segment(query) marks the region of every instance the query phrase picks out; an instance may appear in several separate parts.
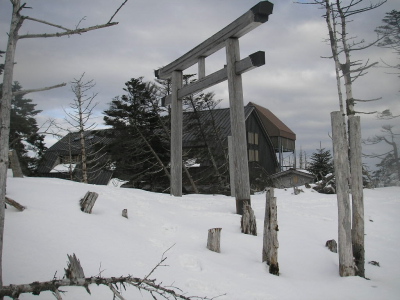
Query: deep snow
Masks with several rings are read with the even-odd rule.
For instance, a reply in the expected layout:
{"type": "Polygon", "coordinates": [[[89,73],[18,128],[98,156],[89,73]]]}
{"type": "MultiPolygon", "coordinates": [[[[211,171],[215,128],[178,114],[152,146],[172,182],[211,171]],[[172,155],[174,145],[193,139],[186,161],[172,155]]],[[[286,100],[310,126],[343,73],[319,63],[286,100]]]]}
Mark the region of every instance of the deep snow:
{"type": "MultiPolygon", "coordinates": [[[[258,237],[240,234],[240,216],[235,215],[235,198],[217,195],[186,195],[180,198],[132,189],[87,185],[59,179],[35,178],[8,178],[7,196],[28,207],[22,213],[9,206],[6,212],[3,265],[4,284],[18,284],[49,280],[63,277],[68,254],[75,253],[80,260],[87,277],[100,274],[105,277],[128,275],[143,277],[157,264],[166,250],[173,246],[166,254],[168,267],[160,267],[151,276],[164,284],[177,286],[189,295],[214,297],[223,294],[227,294],[217,299],[276,300],[351,299],[400,299],[400,187],[382,188],[364,191],[365,204],[366,250],[366,275],[370,280],[357,277],[341,278],[338,274],[338,255],[329,251],[324,244],[329,239],[337,239],[337,216],[336,195],[322,195],[302,187],[304,192],[294,196],[291,190],[275,190],[278,205],[279,253],[280,277],[269,275],[267,266],[261,262],[265,194],[252,195],[252,205],[257,219],[258,237]],[[221,227],[221,253],[210,252],[206,247],[207,230],[215,227],[221,227]],[[88,191],[96,191],[99,195],[91,215],[80,212],[78,201],[88,191]],[[128,208],[129,219],[122,218],[121,211],[128,208]],[[370,265],[368,261],[378,261],[381,267],[370,265]]],[[[91,286],[92,297],[82,288],[66,288],[62,299],[112,299],[112,292],[106,287],[91,286]]],[[[152,299],[149,295],[132,287],[122,293],[128,299],[152,299]]],[[[48,291],[39,296],[21,295],[20,299],[55,299],[48,291]]]]}

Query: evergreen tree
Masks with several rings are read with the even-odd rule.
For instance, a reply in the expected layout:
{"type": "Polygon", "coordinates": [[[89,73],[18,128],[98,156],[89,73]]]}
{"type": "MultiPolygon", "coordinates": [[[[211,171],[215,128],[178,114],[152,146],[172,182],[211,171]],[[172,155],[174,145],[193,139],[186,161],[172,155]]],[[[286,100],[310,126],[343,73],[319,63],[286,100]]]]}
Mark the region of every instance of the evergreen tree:
{"type": "Polygon", "coordinates": [[[333,173],[333,163],[332,156],[329,150],[325,150],[325,148],[321,148],[314,152],[310,158],[310,162],[308,164],[307,170],[313,174],[316,178],[316,181],[318,181],[328,174],[333,173]]]}
{"type": "MultiPolygon", "coordinates": [[[[26,175],[34,175],[38,162],[42,156],[44,151],[46,148],[44,144],[44,135],[38,134],[39,128],[35,116],[41,112],[41,110],[36,110],[35,108],[37,104],[32,103],[32,99],[26,99],[21,95],[17,95],[12,97],[11,105],[10,122],[9,149],[15,149],[18,155],[23,173],[26,175]],[[32,157],[28,152],[34,152],[37,157],[32,157]]],[[[12,91],[15,92],[22,90],[22,86],[16,81],[13,85],[12,91]]],[[[3,86],[0,83],[0,93],[3,86]]]]}
{"type": "Polygon", "coordinates": [[[169,162],[169,139],[165,135],[158,115],[158,111],[154,109],[154,105],[157,99],[157,91],[154,86],[143,81],[143,77],[138,77],[126,82],[124,90],[127,94],[113,99],[108,110],[104,111],[105,115],[104,120],[107,125],[111,125],[113,134],[114,142],[108,148],[115,166],[115,174],[119,179],[129,180],[134,187],[142,187],[146,185],[152,188],[152,184],[159,183],[161,177],[164,180],[168,179],[169,172],[165,167],[169,162]]]}

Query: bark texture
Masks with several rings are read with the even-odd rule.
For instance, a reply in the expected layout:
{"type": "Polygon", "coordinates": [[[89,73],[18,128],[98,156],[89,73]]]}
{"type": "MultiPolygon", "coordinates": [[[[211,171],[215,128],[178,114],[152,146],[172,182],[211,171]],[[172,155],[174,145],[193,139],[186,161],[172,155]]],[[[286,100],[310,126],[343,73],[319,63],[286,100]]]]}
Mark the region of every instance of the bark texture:
{"type": "Polygon", "coordinates": [[[219,253],[220,253],[220,237],[222,228],[213,228],[208,230],[207,248],[212,251],[219,253]]]}

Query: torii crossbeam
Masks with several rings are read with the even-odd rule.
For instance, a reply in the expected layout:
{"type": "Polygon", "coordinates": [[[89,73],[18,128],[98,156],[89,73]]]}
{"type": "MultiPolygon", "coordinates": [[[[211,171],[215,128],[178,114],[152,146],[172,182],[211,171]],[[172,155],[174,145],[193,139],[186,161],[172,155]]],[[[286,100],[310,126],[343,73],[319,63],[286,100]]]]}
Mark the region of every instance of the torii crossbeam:
{"type": "Polygon", "coordinates": [[[233,150],[233,158],[235,169],[234,175],[235,181],[236,212],[242,214],[244,203],[250,204],[250,188],[247,149],[244,110],[242,81],[241,74],[254,68],[265,64],[265,52],[259,51],[244,59],[240,60],[239,38],[267,21],[273,10],[273,4],[268,1],[261,1],[240,17],[224,28],[176,60],[166,66],[155,71],[155,76],[159,79],[171,79],[172,86],[171,95],[166,98],[166,103],[171,105],[171,195],[176,196],[182,196],[182,97],[197,92],[227,80],[229,92],[231,127],[233,150]],[[226,67],[207,76],[205,74],[205,58],[211,55],[224,47],[226,48],[226,67]],[[198,74],[199,80],[182,88],[183,71],[197,63],[198,65],[198,74]]]}

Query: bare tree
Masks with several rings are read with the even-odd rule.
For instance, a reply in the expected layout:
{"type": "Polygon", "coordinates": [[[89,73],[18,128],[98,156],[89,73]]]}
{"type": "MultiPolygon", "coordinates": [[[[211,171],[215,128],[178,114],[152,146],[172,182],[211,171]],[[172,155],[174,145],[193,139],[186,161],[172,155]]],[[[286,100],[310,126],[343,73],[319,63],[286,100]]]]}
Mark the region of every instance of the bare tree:
{"type": "Polygon", "coordinates": [[[63,110],[66,114],[66,121],[75,129],[79,132],[81,154],[82,178],[82,183],[88,183],[88,169],[87,162],[88,159],[86,151],[85,138],[84,132],[89,130],[94,129],[96,125],[95,123],[90,123],[94,108],[96,107],[98,103],[93,103],[93,101],[97,95],[97,93],[93,93],[92,95],[85,94],[95,86],[94,80],[85,81],[83,80],[85,73],[83,73],[79,79],[75,79],[71,83],[71,89],[75,96],[74,101],[69,105],[73,112],[70,112],[65,109],[63,110]]]}
{"type": "Polygon", "coordinates": [[[366,45],[363,40],[359,42],[355,41],[354,37],[350,36],[347,25],[355,15],[367,12],[383,5],[388,0],[379,0],[376,4],[369,3],[364,6],[363,0],[354,0],[344,3],[339,0],[329,1],[331,0],[315,0],[306,4],[316,4],[326,11],[324,17],[327,24],[329,35],[329,39],[332,55],[331,57],[335,63],[336,79],[339,102],[340,112],[348,117],[348,136],[346,136],[346,119],[343,117],[343,137],[349,149],[350,170],[341,170],[346,173],[351,183],[352,203],[352,214],[353,218],[352,239],[353,254],[357,268],[356,274],[365,278],[365,272],[364,267],[365,261],[364,238],[364,215],[362,175],[360,119],[354,115],[361,112],[355,111],[354,106],[356,102],[366,102],[378,100],[379,99],[367,99],[369,100],[356,99],[353,94],[353,82],[367,73],[368,69],[377,64],[377,62],[363,62],[360,60],[352,60],[351,54],[356,51],[361,51],[378,43],[380,38],[366,45]],[[342,90],[342,77],[344,81],[346,111],[344,108],[342,90]]]}
{"type": "MultiPolygon", "coordinates": [[[[2,285],[2,255],[3,243],[4,221],[4,207],[6,187],[6,179],[8,160],[10,120],[11,100],[13,95],[12,90],[13,74],[15,55],[17,43],[20,39],[59,37],[85,33],[86,32],[102,28],[113,26],[119,24],[112,21],[114,14],[107,23],[84,28],[69,29],[59,25],[42,20],[29,17],[21,14],[24,9],[28,8],[26,3],[21,4],[21,0],[10,0],[12,7],[12,14],[5,58],[3,80],[3,92],[0,104],[0,288],[2,285]],[[56,28],[60,29],[63,31],[50,34],[48,33],[19,35],[19,31],[25,20],[41,23],[56,28]]],[[[65,83],[49,87],[20,91],[23,94],[51,89],[65,85],[65,83]]],[[[117,11],[128,1],[125,0],[117,11]]]]}

